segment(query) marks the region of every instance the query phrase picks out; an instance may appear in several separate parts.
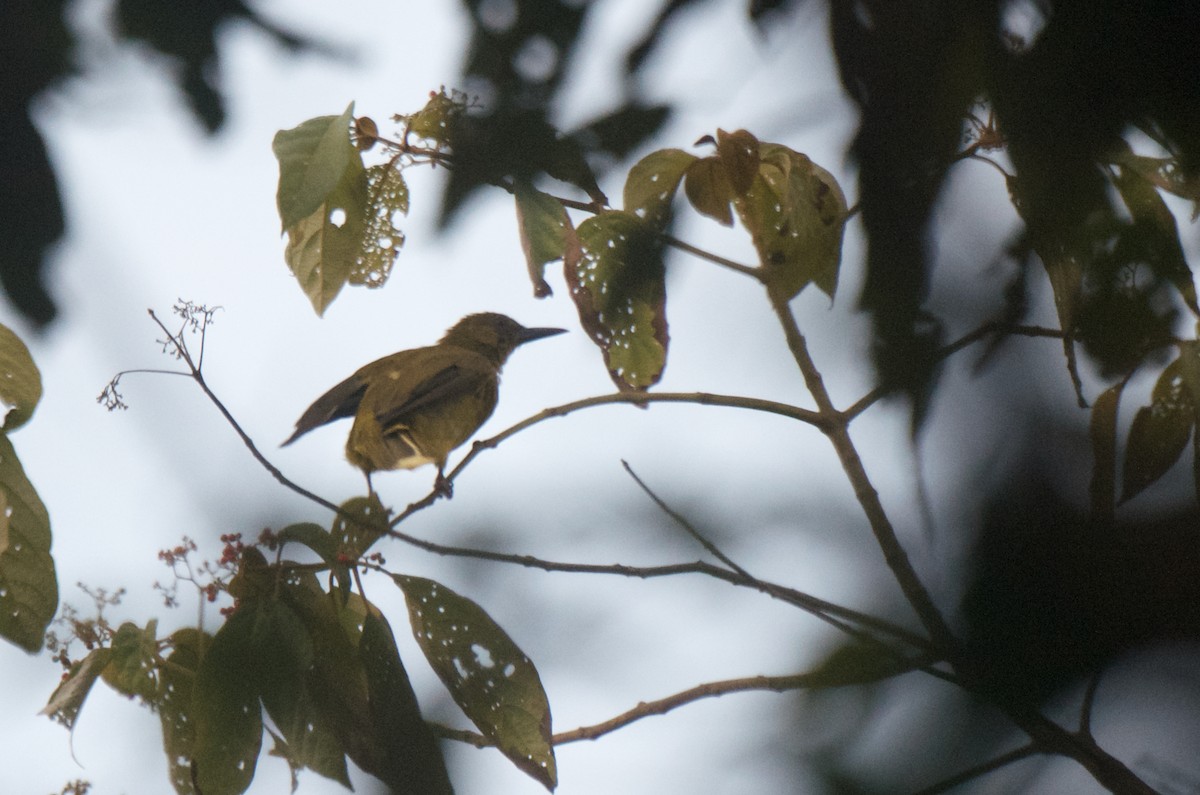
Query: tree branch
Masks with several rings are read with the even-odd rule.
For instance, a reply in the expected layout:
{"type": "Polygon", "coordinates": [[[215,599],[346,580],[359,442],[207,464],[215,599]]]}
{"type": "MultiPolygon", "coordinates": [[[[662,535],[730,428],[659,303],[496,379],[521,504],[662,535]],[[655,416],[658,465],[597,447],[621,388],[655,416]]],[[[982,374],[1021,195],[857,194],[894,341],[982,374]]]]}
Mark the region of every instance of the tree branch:
{"type": "Polygon", "coordinates": [[[1022,759],[1041,753],[1037,745],[1032,742],[1014,750],[972,767],[930,786],[917,791],[912,795],[939,795],[967,782],[980,777],[1022,759]]]}

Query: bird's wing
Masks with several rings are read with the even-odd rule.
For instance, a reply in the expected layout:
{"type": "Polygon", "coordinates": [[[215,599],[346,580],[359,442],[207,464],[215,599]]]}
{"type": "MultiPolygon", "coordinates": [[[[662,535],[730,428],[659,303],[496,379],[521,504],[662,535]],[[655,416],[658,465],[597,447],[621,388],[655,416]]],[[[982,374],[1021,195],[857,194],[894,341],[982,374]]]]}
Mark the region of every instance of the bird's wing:
{"type": "Polygon", "coordinates": [[[341,418],[354,416],[368,385],[356,373],[329,390],[315,401],[297,420],[294,432],[281,446],[287,446],[305,433],[315,428],[341,418]]]}
{"type": "Polygon", "coordinates": [[[396,424],[403,425],[412,413],[428,406],[451,401],[460,396],[477,393],[486,382],[496,378],[495,369],[485,362],[480,366],[469,366],[472,362],[450,362],[417,383],[400,399],[393,404],[384,406],[376,412],[377,420],[386,433],[396,424]]]}

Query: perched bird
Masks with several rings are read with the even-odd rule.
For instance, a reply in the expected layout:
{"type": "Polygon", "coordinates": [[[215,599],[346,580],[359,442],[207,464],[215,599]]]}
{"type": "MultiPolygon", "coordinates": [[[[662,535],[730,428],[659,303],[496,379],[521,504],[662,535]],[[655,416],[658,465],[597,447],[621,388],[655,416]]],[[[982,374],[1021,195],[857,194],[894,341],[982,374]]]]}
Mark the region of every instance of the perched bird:
{"type": "Polygon", "coordinates": [[[411,469],[432,462],[438,469],[436,487],[449,497],[450,489],[443,472],[449,453],[468,440],[488,418],[497,406],[500,369],[511,353],[523,343],[566,332],[558,328],[526,328],[505,315],[494,313],[470,314],[451,327],[436,345],[397,352],[368,364],[318,398],[298,419],[294,433],[283,443],[284,447],[314,428],[344,417],[354,417],[346,446],[346,457],[366,474],[369,490],[371,473],[380,470],[411,469]]]}

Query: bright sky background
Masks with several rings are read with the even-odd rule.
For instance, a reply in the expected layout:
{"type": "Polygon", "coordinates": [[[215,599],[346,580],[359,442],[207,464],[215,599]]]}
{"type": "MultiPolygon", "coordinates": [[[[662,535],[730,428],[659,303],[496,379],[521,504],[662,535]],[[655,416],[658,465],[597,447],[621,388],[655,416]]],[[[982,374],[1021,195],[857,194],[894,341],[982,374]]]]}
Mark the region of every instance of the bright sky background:
{"type": "MultiPolygon", "coordinates": [[[[433,236],[438,174],[412,169],[408,241],[384,290],[347,289],[319,320],[285,267],[274,202],[277,168],[269,146],[276,130],[343,110],[349,100],[390,132],[389,115],[419,109],[429,91],[455,82],[467,30],[457,3],[278,1],[262,6],[282,26],[354,52],[353,62],[285,54],[256,29],[231,27],[221,40],[229,121],[221,135],[207,139],[192,122],[158,62],[103,46],[87,56],[88,73],[44,101],[36,114],[65,190],[70,236],[55,258],[51,281],[64,313],[44,337],[35,337],[7,310],[0,317],[28,339],[45,381],[45,399],[14,443],[51,516],[62,597],[87,612],[87,600],[73,583],[130,590],[113,621],[159,619],[162,633],[194,621],[193,605],[167,612],[150,587],[169,576],[154,556],[187,535],[201,542],[201,557],[218,557],[217,535],[329,519],[324,511],[283,489],[259,467],[200,391],[183,377],[130,376],[121,383],[131,410],[109,415],[94,398],[117,370],[173,366],[160,352],[147,307],[166,317],[177,297],[224,307],[209,335],[205,371],[211,385],[265,453],[293,479],[337,503],[362,491],[362,477],[342,457],[346,426],[322,429],[283,451],[276,448],[310,400],[368,360],[429,342],[469,311],[501,310],[527,325],[563,326],[573,333],[521,349],[507,366],[499,410],[483,431],[489,435],[546,406],[613,391],[597,351],[580,331],[559,270],[549,269],[555,298],[538,303],[524,274],[511,202],[498,192],[472,202],[446,237],[433,236]]],[[[623,458],[665,499],[690,515],[750,571],[853,606],[893,606],[899,598],[867,536],[842,532],[862,525],[836,460],[817,432],[776,417],[696,406],[605,407],[543,424],[479,458],[457,483],[455,498],[413,519],[403,529],[434,540],[581,562],[645,564],[696,560],[703,552],[667,524],[619,467],[623,458]]],[[[486,607],[539,665],[559,730],[596,723],[633,706],[713,679],[803,671],[829,650],[831,641],[810,618],[753,594],[697,579],[652,582],[555,574],[436,558],[401,546],[384,546],[390,569],[437,578],[486,607]]],[[[854,201],[852,176],[842,155],[855,118],[838,90],[820,8],[810,3],[772,39],[762,40],[746,20],[742,1],[705,3],[675,27],[649,73],[650,92],[681,108],[656,145],[686,147],[720,125],[791,145],[835,173],[854,201]]],[[[781,781],[803,739],[789,736],[799,695],[731,695],[640,722],[602,740],[558,748],[561,794],[804,791],[802,782],[781,781]]],[[[56,793],[71,778],[90,778],[96,795],[168,791],[157,717],[97,685],[73,736],[36,714],[58,681],[54,664],[2,645],[0,748],[21,749],[23,764],[0,767],[0,792],[56,793]]],[[[759,290],[743,278],[693,259],[674,258],[668,282],[672,351],[662,389],[747,394],[810,405],[759,290]]],[[[797,302],[803,326],[837,400],[847,404],[870,388],[869,376],[852,363],[865,350],[861,323],[849,322],[859,284],[857,230],[851,225],[841,292],[833,307],[814,291],[797,302]]],[[[618,102],[619,60],[652,10],[639,0],[598,2],[562,112],[568,128],[618,102]]],[[[905,422],[879,408],[855,424],[855,437],[870,440],[869,469],[899,527],[916,528],[905,422]]],[[[426,713],[434,719],[466,727],[410,640],[399,595],[380,577],[367,577],[368,595],[387,610],[426,713]]],[[[461,795],[543,792],[497,753],[451,745],[446,753],[461,795]]],[[[383,496],[399,507],[425,494],[432,471],[377,476],[383,496]]],[[[748,262],[750,245],[693,223],[679,235],[748,262]]],[[[264,756],[251,793],[287,792],[287,766],[264,756]]],[[[79,25],[98,25],[104,2],[84,0],[79,25]]],[[[300,793],[345,792],[308,772],[300,793]]],[[[991,178],[991,193],[964,192],[964,201],[992,201],[1004,188],[991,178]]],[[[919,562],[926,539],[916,530],[907,537],[919,562]]],[[[372,779],[356,776],[358,792],[372,792],[372,779]]],[[[602,185],[616,201],[621,183],[602,185]]],[[[814,741],[832,728],[813,725],[814,741]]]]}

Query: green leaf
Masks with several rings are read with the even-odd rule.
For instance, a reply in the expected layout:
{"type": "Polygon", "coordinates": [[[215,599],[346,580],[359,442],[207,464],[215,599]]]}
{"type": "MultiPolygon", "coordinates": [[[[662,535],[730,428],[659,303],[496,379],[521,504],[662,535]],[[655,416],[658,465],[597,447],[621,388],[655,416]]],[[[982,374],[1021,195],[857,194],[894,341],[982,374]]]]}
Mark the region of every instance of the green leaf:
{"type": "Polygon", "coordinates": [[[1164,369],[1153,390],[1150,405],[1139,409],[1131,426],[1125,456],[1121,503],[1127,502],[1163,476],[1178,459],[1187,443],[1196,420],[1192,397],[1186,388],[1178,358],[1164,369]]]}
{"type": "Polygon", "coordinates": [[[131,622],[124,622],[113,635],[111,645],[112,655],[110,663],[103,671],[103,678],[108,685],[125,696],[138,697],[153,705],[159,695],[158,663],[157,620],[151,619],[144,630],[131,622]]]}
{"type": "Polygon", "coordinates": [[[328,197],[345,178],[347,172],[356,161],[361,171],[361,158],[350,136],[354,105],[352,101],[340,116],[324,116],[308,120],[293,129],[280,131],[275,135],[272,146],[280,167],[280,175],[277,192],[277,204],[283,230],[288,230],[314,214],[328,203],[328,197]]]}
{"type": "Polygon", "coordinates": [[[308,675],[315,662],[314,646],[306,627],[299,617],[285,603],[265,599],[257,608],[258,617],[253,636],[254,666],[251,672],[264,707],[285,740],[289,760],[296,768],[309,768],[348,787],[349,782],[343,749],[335,734],[326,727],[310,693],[308,675]]]}
{"type": "Polygon", "coordinates": [[[360,638],[359,657],[366,672],[370,695],[372,734],[382,765],[374,772],[398,795],[450,795],[453,791],[442,753],[433,734],[421,716],[418,702],[396,646],[393,633],[386,619],[374,605],[359,600],[359,605],[365,608],[360,638]]]}
{"type": "Polygon", "coordinates": [[[301,544],[319,556],[328,564],[337,561],[338,546],[336,540],[331,533],[315,523],[305,522],[287,526],[277,534],[277,539],[282,543],[292,542],[301,544]]]}
{"type": "Polygon", "coordinates": [[[1116,496],[1116,466],[1117,422],[1120,398],[1125,382],[1121,381],[1099,395],[1092,406],[1090,422],[1090,434],[1093,451],[1093,467],[1090,488],[1092,512],[1094,519],[1109,524],[1113,519],[1116,496]]]}
{"type": "Polygon", "coordinates": [[[624,188],[623,202],[625,211],[632,213],[643,219],[657,229],[664,229],[671,218],[671,207],[679,185],[687,168],[699,158],[680,149],[663,149],[651,153],[634,165],[628,174],[624,188]]]}
{"type": "Polygon", "coordinates": [[[578,228],[582,256],[578,261],[564,262],[565,275],[584,328],[602,351],[611,377],[622,391],[642,391],[658,382],[664,370],[669,339],[665,311],[665,273],[661,241],[647,222],[628,212],[612,210],[587,219],[578,228]]]}
{"type": "Polygon", "coordinates": [[[42,385],[39,371],[23,341],[7,327],[0,323],[0,401],[9,407],[0,428],[7,432],[22,426],[31,416],[42,395],[42,385]]]}
{"type": "Polygon", "coordinates": [[[527,264],[529,274],[534,286],[534,297],[543,298],[553,294],[544,277],[545,266],[556,260],[573,257],[578,258],[579,240],[563,205],[555,198],[534,188],[525,181],[519,179],[515,186],[514,194],[520,240],[527,264]],[[572,249],[575,253],[569,254],[568,249],[572,249]]]}
{"type": "Polygon", "coordinates": [[[40,714],[47,715],[67,728],[72,729],[84,702],[91,689],[112,656],[112,650],[108,648],[96,648],[81,660],[73,663],[65,678],[55,690],[40,714]]]}
{"type": "Polygon", "coordinates": [[[161,691],[158,701],[158,710],[162,728],[164,749],[166,755],[172,787],[180,795],[194,795],[191,764],[195,742],[195,730],[193,700],[193,689],[200,660],[212,636],[193,628],[183,628],[168,637],[172,650],[159,672],[161,691]]]}
{"type": "MultiPolygon", "coordinates": [[[[1180,374],[1184,383],[1184,387],[1191,398],[1195,421],[1200,428],[1200,341],[1189,341],[1180,344],[1180,355],[1178,359],[1180,366],[1180,374]]],[[[1193,475],[1197,500],[1200,504],[1200,433],[1193,433],[1193,475]]]]}
{"type": "Polygon", "coordinates": [[[454,90],[449,93],[443,88],[437,92],[431,92],[429,100],[419,112],[399,117],[406,125],[406,132],[430,141],[440,147],[449,146],[452,141],[456,121],[467,108],[467,98],[465,94],[454,90]]]}
{"type": "Polygon", "coordinates": [[[361,557],[377,540],[385,535],[389,531],[387,510],[383,507],[377,495],[372,494],[368,497],[358,497],[352,498],[341,505],[339,514],[335,516],[331,533],[337,543],[338,555],[342,559],[355,560],[361,557]]]}
{"type": "Polygon", "coordinates": [[[405,594],[414,636],[435,671],[469,718],[516,766],[551,790],[556,786],[556,770],[548,700],[534,664],[480,606],[436,582],[422,578],[398,575],[392,577],[405,594]]]}
{"type": "Polygon", "coordinates": [[[381,287],[386,281],[405,241],[405,235],[399,225],[400,217],[408,214],[409,206],[409,191],[401,171],[389,165],[377,165],[366,169],[367,205],[365,212],[365,226],[360,252],[348,276],[351,285],[364,285],[371,289],[381,287]]]}
{"type": "Polygon", "coordinates": [[[313,212],[287,227],[288,242],[285,251],[285,260],[318,314],[322,314],[359,267],[366,231],[368,192],[367,178],[359,153],[355,152],[344,171],[342,178],[313,212]]]}
{"type": "Polygon", "coordinates": [[[843,192],[833,176],[804,155],[779,144],[763,143],[760,148],[761,164],[751,187],[735,201],[741,221],[751,234],[768,287],[776,295],[789,299],[799,294],[810,282],[832,298],[836,290],[840,262],[843,232],[848,210],[843,192]]]}
{"type": "Polygon", "coordinates": [[[721,163],[735,196],[744,195],[752,186],[759,172],[760,162],[760,145],[758,139],[746,130],[740,130],[730,133],[717,129],[717,156],[721,163]]]}
{"type": "Polygon", "coordinates": [[[255,665],[256,634],[259,617],[258,610],[251,604],[245,604],[231,615],[212,640],[197,669],[192,706],[195,736],[192,760],[195,785],[205,795],[237,795],[245,791],[253,779],[262,739],[262,718],[258,694],[251,671],[255,665]]]}
{"type": "Polygon", "coordinates": [[[706,157],[693,162],[686,168],[684,178],[685,193],[689,201],[698,212],[715,220],[725,226],[732,226],[733,216],[730,205],[736,195],[724,167],[717,157],[706,157]]]}
{"type": "Polygon", "coordinates": [[[0,636],[29,651],[37,651],[42,647],[45,631],[57,610],[58,590],[53,559],[50,554],[51,534],[48,513],[26,476],[7,435],[0,434],[0,636]]]}
{"type": "Polygon", "coordinates": [[[1159,188],[1175,195],[1193,202],[1192,222],[1200,216],[1200,177],[1194,172],[1182,167],[1175,158],[1157,158],[1135,155],[1127,145],[1115,160],[1122,168],[1132,170],[1159,188]]]}

